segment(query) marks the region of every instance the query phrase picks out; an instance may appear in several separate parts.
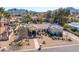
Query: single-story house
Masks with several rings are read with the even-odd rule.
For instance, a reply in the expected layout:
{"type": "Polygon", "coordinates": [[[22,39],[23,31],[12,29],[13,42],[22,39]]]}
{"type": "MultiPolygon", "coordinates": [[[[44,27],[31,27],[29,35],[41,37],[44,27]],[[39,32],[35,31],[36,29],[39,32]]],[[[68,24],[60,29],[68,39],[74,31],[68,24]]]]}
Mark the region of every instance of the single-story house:
{"type": "Polygon", "coordinates": [[[63,34],[63,27],[59,26],[60,25],[52,24],[54,25],[50,25],[48,28],[48,33],[52,36],[62,36],[63,34]]]}
{"type": "Polygon", "coordinates": [[[7,32],[8,28],[5,24],[4,22],[0,22],[0,41],[4,41],[8,40],[8,30],[7,32]]]}
{"type": "Polygon", "coordinates": [[[11,23],[12,22],[18,22],[16,21],[21,22],[22,17],[20,16],[11,16],[11,19],[9,19],[11,23]]]}
{"type": "MultiPolygon", "coordinates": [[[[60,26],[55,24],[53,25],[49,23],[45,23],[41,24],[26,24],[26,25],[25,27],[24,24],[20,26],[24,26],[26,30],[28,31],[23,33],[25,34],[20,35],[20,33],[18,37],[17,35],[17,38],[21,38],[19,39],[24,38],[32,38],[40,36],[40,34],[46,31],[46,32],[49,31],[47,32],[55,36],[62,36],[63,34],[63,28],[60,26]]],[[[18,30],[17,28],[17,34],[18,32],[19,28],[18,30]]]]}
{"type": "Polygon", "coordinates": [[[79,32],[79,23],[75,22],[70,23],[68,24],[71,29],[79,32]]]}
{"type": "MultiPolygon", "coordinates": [[[[24,33],[23,35],[16,36],[19,37],[21,36],[21,38],[25,36],[27,39],[27,37],[30,38],[36,37],[40,34],[39,33],[43,32],[43,30],[47,30],[50,24],[49,23],[46,23],[42,24],[22,24],[21,26],[25,28],[26,28],[27,32],[28,33],[24,33]]],[[[16,30],[17,32],[18,33],[19,28],[16,30]]]]}

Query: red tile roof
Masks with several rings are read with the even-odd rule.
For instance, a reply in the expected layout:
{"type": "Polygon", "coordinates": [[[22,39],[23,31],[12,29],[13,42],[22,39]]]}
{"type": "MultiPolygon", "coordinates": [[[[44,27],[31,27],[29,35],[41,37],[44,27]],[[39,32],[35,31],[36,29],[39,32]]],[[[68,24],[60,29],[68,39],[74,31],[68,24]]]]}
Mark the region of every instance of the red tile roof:
{"type": "Polygon", "coordinates": [[[5,24],[0,22],[0,33],[1,35],[4,31],[5,33],[6,27],[3,25],[5,24]]]}
{"type": "Polygon", "coordinates": [[[5,33],[5,27],[0,27],[0,33],[1,35],[4,31],[5,33]]]}

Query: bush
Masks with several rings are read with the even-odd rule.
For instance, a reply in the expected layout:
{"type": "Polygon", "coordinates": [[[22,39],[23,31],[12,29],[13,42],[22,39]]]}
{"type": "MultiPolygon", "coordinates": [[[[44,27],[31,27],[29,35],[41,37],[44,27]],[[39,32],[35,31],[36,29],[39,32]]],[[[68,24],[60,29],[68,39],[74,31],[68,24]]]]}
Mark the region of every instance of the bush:
{"type": "Polygon", "coordinates": [[[22,46],[22,44],[20,43],[18,44],[16,45],[18,46],[22,46]]]}
{"type": "Polygon", "coordinates": [[[46,44],[45,40],[44,42],[43,40],[42,44],[46,44]]]}
{"type": "Polygon", "coordinates": [[[26,45],[30,45],[30,43],[26,43],[26,45]]]}
{"type": "Polygon", "coordinates": [[[26,39],[25,41],[28,42],[30,41],[26,39]]]}
{"type": "Polygon", "coordinates": [[[68,41],[73,41],[70,39],[68,39],[68,41]]]}
{"type": "Polygon", "coordinates": [[[64,26],[64,29],[67,29],[69,27],[68,24],[64,24],[63,28],[64,26]]]}

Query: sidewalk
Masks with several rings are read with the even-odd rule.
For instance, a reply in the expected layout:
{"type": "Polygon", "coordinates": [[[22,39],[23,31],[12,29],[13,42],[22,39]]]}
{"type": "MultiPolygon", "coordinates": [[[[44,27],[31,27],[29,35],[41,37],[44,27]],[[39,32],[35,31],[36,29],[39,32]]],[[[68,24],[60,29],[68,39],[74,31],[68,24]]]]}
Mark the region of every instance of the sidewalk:
{"type": "Polygon", "coordinates": [[[39,48],[39,44],[38,39],[33,39],[35,44],[35,49],[38,49],[39,48]]]}

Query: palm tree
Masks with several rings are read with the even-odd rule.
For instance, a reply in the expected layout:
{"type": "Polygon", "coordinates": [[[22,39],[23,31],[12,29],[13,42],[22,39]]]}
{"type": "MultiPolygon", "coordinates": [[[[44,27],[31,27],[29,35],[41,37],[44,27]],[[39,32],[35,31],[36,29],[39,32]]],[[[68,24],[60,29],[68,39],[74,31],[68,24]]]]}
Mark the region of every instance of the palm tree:
{"type": "Polygon", "coordinates": [[[11,17],[9,13],[5,11],[4,14],[4,18],[6,18],[6,20],[8,23],[9,25],[10,19],[11,17]]]}
{"type": "Polygon", "coordinates": [[[45,15],[46,15],[46,22],[51,22],[52,14],[53,11],[49,11],[51,10],[47,11],[45,15]]]}
{"type": "Polygon", "coordinates": [[[23,34],[27,32],[27,28],[23,27],[21,27],[17,30],[19,30],[19,34],[23,34]]]}
{"type": "Polygon", "coordinates": [[[52,16],[52,11],[48,10],[50,11],[47,11],[47,18],[51,18],[52,16]]]}
{"type": "Polygon", "coordinates": [[[0,7],[0,20],[1,22],[1,18],[3,17],[4,12],[4,8],[2,7],[0,7]]]}
{"type": "Polygon", "coordinates": [[[68,15],[70,15],[70,11],[66,8],[60,8],[56,10],[53,12],[54,17],[53,15],[54,19],[55,22],[56,20],[58,24],[59,23],[61,25],[62,25],[66,22],[68,21],[68,17],[67,19],[68,15]]]}
{"type": "Polygon", "coordinates": [[[38,21],[41,23],[44,21],[43,16],[44,15],[39,15],[38,17],[38,21]]]}
{"type": "Polygon", "coordinates": [[[7,20],[10,19],[10,14],[6,11],[5,11],[3,7],[0,7],[0,21],[2,17],[6,18],[7,20]]]}
{"type": "Polygon", "coordinates": [[[26,28],[22,26],[22,27],[19,28],[17,32],[19,38],[17,39],[22,39],[23,37],[27,37],[28,32],[27,29],[28,28],[26,28]]]}

